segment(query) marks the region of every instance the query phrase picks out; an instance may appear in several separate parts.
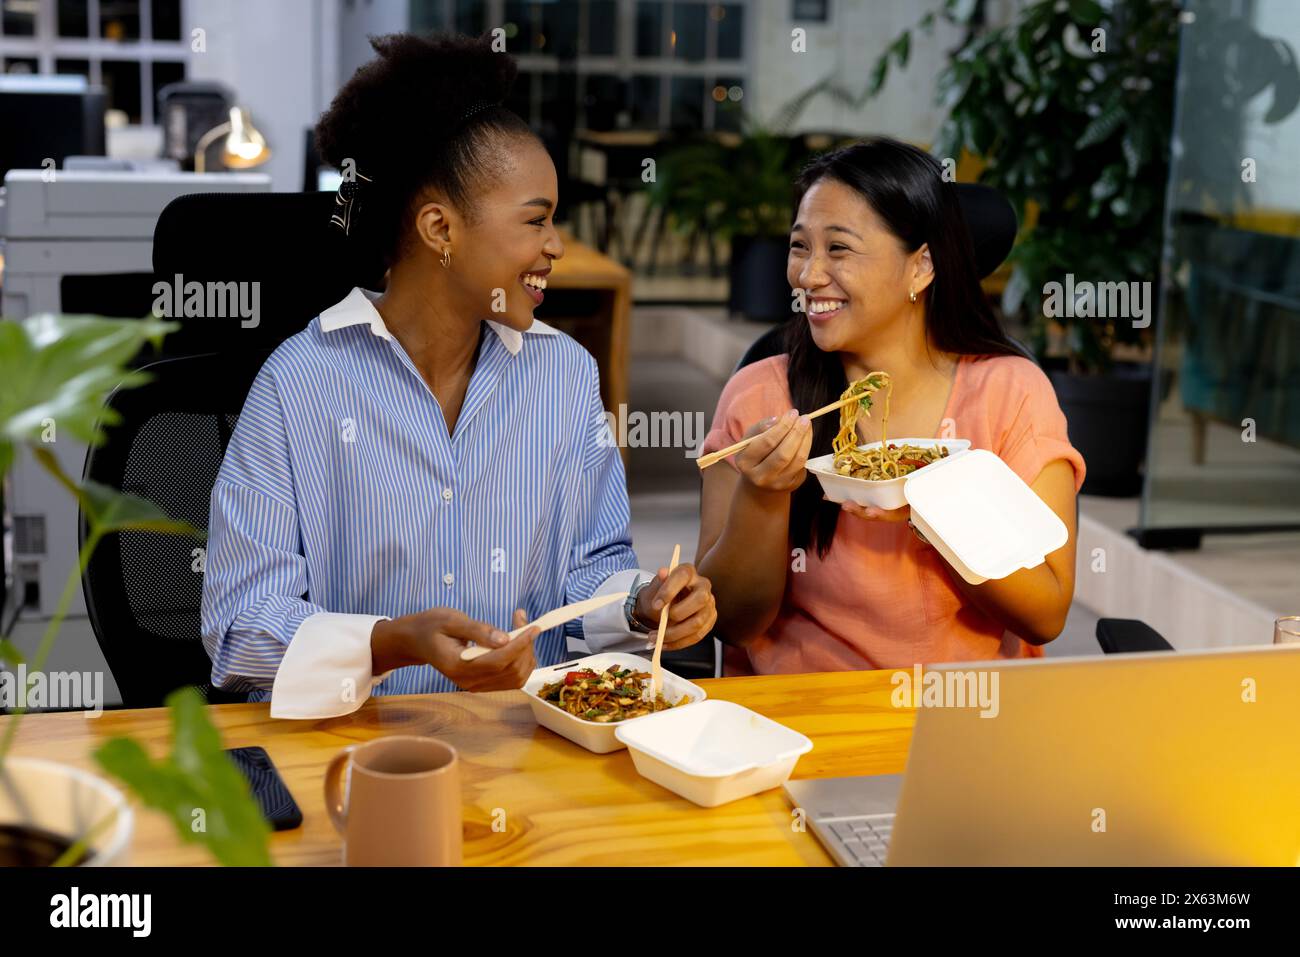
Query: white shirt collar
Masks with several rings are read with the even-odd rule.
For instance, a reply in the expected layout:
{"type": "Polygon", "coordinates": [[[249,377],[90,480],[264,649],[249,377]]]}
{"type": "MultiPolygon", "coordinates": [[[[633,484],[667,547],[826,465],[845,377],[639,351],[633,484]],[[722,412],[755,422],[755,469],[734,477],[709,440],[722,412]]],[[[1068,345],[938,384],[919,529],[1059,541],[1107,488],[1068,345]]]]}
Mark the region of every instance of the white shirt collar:
{"type": "MultiPolygon", "coordinates": [[[[326,333],[353,325],[368,324],[373,335],[391,340],[392,336],[372,301],[380,295],[356,286],[343,300],[323,311],[319,317],[320,329],[326,333]]],[[[506,325],[489,320],[484,320],[513,356],[522,348],[523,333],[506,325]]],[[[536,319],[526,332],[532,334],[554,335],[559,331],[536,319]]]]}

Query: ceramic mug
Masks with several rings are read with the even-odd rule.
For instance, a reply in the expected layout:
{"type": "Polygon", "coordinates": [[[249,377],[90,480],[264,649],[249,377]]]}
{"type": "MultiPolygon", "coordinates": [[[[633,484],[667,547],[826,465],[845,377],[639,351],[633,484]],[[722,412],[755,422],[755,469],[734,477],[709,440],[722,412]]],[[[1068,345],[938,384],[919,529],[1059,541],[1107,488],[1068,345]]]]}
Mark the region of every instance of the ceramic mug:
{"type": "Polygon", "coordinates": [[[458,754],[453,747],[432,737],[393,735],[346,748],[332,759],[324,777],[326,807],[336,828],[344,839],[344,862],[349,866],[459,866],[462,862],[462,800],[458,754]]]}

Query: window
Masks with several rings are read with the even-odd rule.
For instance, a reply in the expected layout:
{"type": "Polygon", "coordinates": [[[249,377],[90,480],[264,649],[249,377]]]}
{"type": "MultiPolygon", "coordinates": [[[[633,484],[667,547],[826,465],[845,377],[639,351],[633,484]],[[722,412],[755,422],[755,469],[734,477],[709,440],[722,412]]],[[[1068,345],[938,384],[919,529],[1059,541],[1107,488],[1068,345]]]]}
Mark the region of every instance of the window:
{"type": "Polygon", "coordinates": [[[713,3],[696,0],[410,0],[410,29],[420,31],[450,30],[477,35],[496,23],[504,27],[507,49],[518,58],[521,72],[509,105],[537,130],[567,110],[575,110],[580,127],[598,131],[620,128],[658,129],[686,125],[699,129],[735,129],[739,121],[740,94],[745,86],[749,52],[747,2],[713,3]]]}
{"type": "Polygon", "coordinates": [[[139,0],[101,0],[99,5],[98,34],[102,39],[118,42],[129,41],[137,41],[141,40],[140,4],[139,0]]]}
{"type": "Polygon", "coordinates": [[[93,84],[106,88],[109,108],[123,111],[132,123],[154,124],[155,94],[166,83],[184,79],[190,49],[183,23],[182,0],[0,0],[0,62],[5,72],[64,73],[84,76],[93,84]]]}
{"type": "Polygon", "coordinates": [[[739,131],[741,127],[740,121],[743,97],[743,80],[739,77],[718,76],[711,92],[711,96],[715,103],[714,128],[718,130],[739,131]]]}
{"type": "Polygon", "coordinates": [[[791,0],[791,20],[796,21],[824,23],[829,22],[830,14],[830,0],[791,0]]]}
{"type": "Polygon", "coordinates": [[[618,3],[613,0],[592,0],[586,7],[586,14],[583,31],[584,40],[582,52],[589,55],[600,56],[614,56],[617,52],[618,3]]]}
{"type": "Polygon", "coordinates": [[[744,5],[734,4],[718,4],[713,7],[712,14],[717,24],[717,59],[736,60],[744,57],[744,5]]]}
{"type": "Polygon", "coordinates": [[[674,57],[690,62],[701,62],[706,56],[707,13],[705,3],[692,2],[688,3],[677,2],[672,5],[670,44],[671,52],[674,57]]]}
{"type": "Polygon", "coordinates": [[[640,0],[636,5],[636,56],[646,58],[660,56],[664,31],[664,3],[659,0],[640,0]]]}
{"type": "Polygon", "coordinates": [[[630,127],[640,129],[656,129],[660,127],[661,101],[661,77],[643,74],[631,76],[629,103],[629,111],[630,127]]]}
{"type": "Polygon", "coordinates": [[[57,13],[56,28],[58,36],[69,38],[86,38],[90,36],[89,27],[89,21],[88,0],[61,0],[57,4],[57,13]]]}
{"type": "Polygon", "coordinates": [[[21,0],[0,0],[0,4],[3,10],[3,14],[0,18],[0,27],[6,37],[34,37],[36,32],[36,13],[32,3],[21,0]]]}
{"type": "Polygon", "coordinates": [[[616,75],[594,74],[586,76],[582,106],[582,112],[586,120],[585,125],[588,130],[611,130],[617,127],[617,118],[623,94],[623,83],[616,75]]]}

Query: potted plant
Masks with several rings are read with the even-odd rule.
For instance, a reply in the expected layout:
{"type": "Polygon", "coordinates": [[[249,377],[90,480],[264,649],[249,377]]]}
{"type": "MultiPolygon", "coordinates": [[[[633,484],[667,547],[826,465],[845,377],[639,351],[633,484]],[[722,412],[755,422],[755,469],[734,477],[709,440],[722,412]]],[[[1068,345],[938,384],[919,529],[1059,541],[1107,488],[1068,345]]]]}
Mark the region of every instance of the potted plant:
{"type": "Polygon", "coordinates": [[[785,278],[792,210],[793,179],[806,155],[800,144],[746,116],[742,117],[739,137],[695,139],[674,148],[658,164],[657,174],[648,191],[649,203],[660,208],[677,231],[710,234],[730,241],[728,312],[758,321],[778,321],[791,317],[792,295],[785,278]]]}
{"type": "MultiPolygon", "coordinates": [[[[103,426],[116,421],[102,399],[117,386],[134,387],[148,380],[146,374],[126,368],[148,342],[156,345],[176,325],[153,318],[127,320],[43,315],[17,322],[0,320],[0,453],[0,480],[23,449],[33,456],[81,507],[89,531],[56,609],[30,662],[11,642],[0,638],[0,660],[8,667],[24,664],[31,675],[41,674],[93,549],[106,534],[131,529],[173,534],[196,534],[192,528],[167,516],[147,500],[89,481],[77,481],[65,473],[49,446],[63,434],[94,445],[105,441],[103,426]]],[[[230,864],[269,864],[268,827],[239,770],[230,761],[195,689],[181,689],[167,698],[173,727],[173,752],[165,759],[153,761],[137,741],[121,736],[106,741],[93,753],[98,766],[118,779],[137,800],[168,815],[181,839],[206,845],[220,862],[230,864]],[[196,827],[196,810],[202,810],[202,827],[196,827]]],[[[17,707],[0,732],[0,865],[98,865],[125,862],[135,819],[128,796],[104,778],[55,762],[8,755],[24,711],[17,707]]]]}
{"type": "Polygon", "coordinates": [[[1024,325],[1055,387],[1074,443],[1089,466],[1085,492],[1126,496],[1139,493],[1152,396],[1150,351],[1157,303],[1178,51],[1178,7],[1168,0],[1135,0],[1106,9],[1092,0],[1058,4],[1041,0],[1023,7],[1011,24],[976,34],[953,56],[939,86],[949,112],[938,141],[943,155],[956,156],[964,149],[985,160],[981,180],[999,189],[1015,205],[1023,230],[1008,260],[1013,268],[1003,296],[1003,312],[1024,325]]]}

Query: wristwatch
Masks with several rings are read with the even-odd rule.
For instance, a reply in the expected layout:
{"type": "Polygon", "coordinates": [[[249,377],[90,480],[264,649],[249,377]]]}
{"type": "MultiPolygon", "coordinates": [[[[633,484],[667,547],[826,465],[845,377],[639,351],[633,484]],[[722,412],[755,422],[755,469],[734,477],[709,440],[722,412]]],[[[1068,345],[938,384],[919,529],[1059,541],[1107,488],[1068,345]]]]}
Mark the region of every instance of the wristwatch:
{"type": "Polygon", "coordinates": [[[654,580],[650,578],[641,583],[639,573],[634,580],[624,604],[624,613],[629,628],[635,633],[648,634],[653,630],[636,619],[634,611],[640,592],[654,580]]]}
{"type": "Polygon", "coordinates": [[[918,540],[924,544],[928,545],[932,544],[909,517],[908,523],[918,540]]]}

